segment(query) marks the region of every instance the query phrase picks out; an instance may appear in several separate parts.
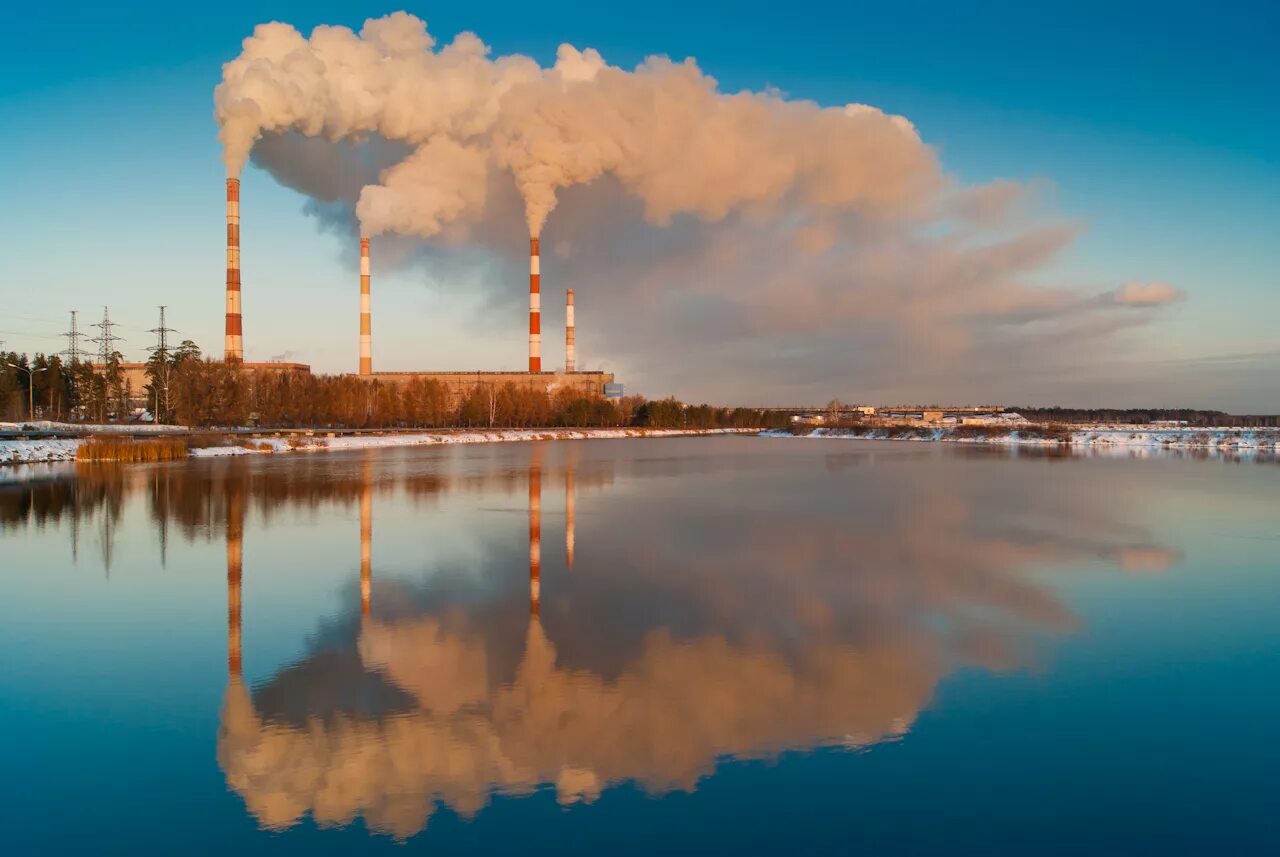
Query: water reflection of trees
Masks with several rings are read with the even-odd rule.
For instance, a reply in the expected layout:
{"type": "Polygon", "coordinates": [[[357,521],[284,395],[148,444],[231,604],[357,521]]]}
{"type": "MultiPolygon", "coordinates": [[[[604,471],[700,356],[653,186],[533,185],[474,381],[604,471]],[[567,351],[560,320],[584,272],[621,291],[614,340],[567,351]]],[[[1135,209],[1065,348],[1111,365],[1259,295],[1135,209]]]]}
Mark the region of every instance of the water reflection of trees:
{"type": "MultiPolygon", "coordinates": [[[[166,549],[171,529],[188,542],[220,538],[234,515],[257,515],[265,524],[281,513],[317,513],[328,507],[354,506],[371,486],[374,493],[397,494],[417,503],[429,503],[446,494],[513,494],[523,489],[527,478],[525,468],[509,466],[482,473],[399,472],[380,468],[371,475],[356,462],[336,467],[332,458],[294,456],[289,461],[269,462],[247,457],[142,466],[84,462],[64,466],[45,478],[0,484],[0,530],[32,525],[41,528],[68,524],[75,535],[91,524],[103,533],[108,556],[122,515],[132,504],[143,504],[162,552],[166,549]]],[[[605,461],[579,475],[585,488],[594,488],[612,483],[614,473],[605,461]]]]}

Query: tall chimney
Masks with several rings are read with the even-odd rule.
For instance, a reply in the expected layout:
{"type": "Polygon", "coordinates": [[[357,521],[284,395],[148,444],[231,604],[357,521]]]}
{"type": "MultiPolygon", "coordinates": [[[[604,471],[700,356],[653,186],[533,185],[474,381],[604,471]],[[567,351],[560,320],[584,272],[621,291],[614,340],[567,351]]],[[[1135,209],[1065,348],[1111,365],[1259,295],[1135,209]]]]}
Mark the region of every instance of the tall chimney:
{"type": "Polygon", "coordinates": [[[532,616],[538,616],[540,611],[541,530],[541,465],[535,462],[530,468],[528,488],[529,540],[530,609],[532,616]]]}
{"type": "Polygon", "coordinates": [[[539,241],[538,237],[531,237],[530,277],[530,318],[529,341],[529,373],[535,373],[541,372],[540,344],[540,268],[539,241]]]}
{"type": "Polygon", "coordinates": [[[227,226],[226,314],[225,321],[225,345],[224,360],[228,363],[238,363],[243,361],[242,321],[241,306],[239,203],[240,183],[237,178],[228,178],[226,182],[227,192],[226,212],[227,226]]]}
{"type": "Polygon", "coordinates": [[[360,375],[372,375],[371,340],[370,275],[369,244],[369,238],[362,237],[360,241],[360,342],[359,371],[360,375]]]}
{"type": "Polygon", "coordinates": [[[566,347],[565,372],[571,373],[576,371],[575,346],[574,289],[568,289],[566,293],[566,347]]]}

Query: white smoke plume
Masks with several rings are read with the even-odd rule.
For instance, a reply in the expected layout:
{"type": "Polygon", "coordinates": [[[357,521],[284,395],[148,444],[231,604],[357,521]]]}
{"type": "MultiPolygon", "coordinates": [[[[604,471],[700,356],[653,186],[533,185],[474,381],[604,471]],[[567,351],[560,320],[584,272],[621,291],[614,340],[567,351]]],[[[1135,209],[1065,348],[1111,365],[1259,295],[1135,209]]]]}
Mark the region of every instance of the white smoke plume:
{"type": "Polygon", "coordinates": [[[1045,379],[1072,378],[1069,392],[1101,390],[1079,368],[1082,350],[1104,364],[1125,359],[1138,341],[1131,330],[1175,309],[1183,294],[1166,283],[1056,282],[1055,267],[1083,229],[1042,209],[1041,182],[999,181],[967,186],[949,174],[909,120],[858,102],[829,108],[769,91],[726,93],[693,62],[652,57],[630,70],[609,65],[597,51],[561,45],[550,68],[521,55],[496,56],[471,32],[439,45],[421,20],[402,12],[366,22],[359,31],[321,25],[307,37],[285,23],[259,25],[224,71],[214,99],[228,173],[238,174],[249,159],[310,199],[306,210],[331,229],[384,235],[378,259],[422,259],[438,282],[480,282],[488,298],[509,309],[524,286],[521,229],[544,240],[543,274],[576,291],[583,319],[577,342],[580,363],[606,366],[650,390],[727,402],[826,400],[836,393],[874,400],[1034,399],[1055,394],[1045,379]]]}
{"type": "Polygon", "coordinates": [[[761,216],[798,204],[814,214],[856,212],[885,218],[911,214],[932,199],[944,181],[937,160],[907,120],[859,103],[832,109],[767,93],[726,94],[693,63],[651,58],[632,71],[607,65],[598,52],[561,45],[555,65],[545,70],[524,56],[490,58],[488,48],[470,32],[439,49],[420,18],[401,12],[367,22],[358,34],[344,27],[318,26],[308,39],[286,23],[263,24],[245,41],[242,55],[226,64],[214,101],[229,175],[239,174],[257,140],[287,132],[342,142],[377,137],[410,145],[414,152],[361,192],[356,211],[366,234],[393,232],[432,237],[451,223],[483,217],[487,173],[494,168],[509,171],[524,200],[530,234],[539,235],[562,189],[611,175],[643,202],[646,219],[659,225],[684,212],[715,222],[738,210],[761,216]]]}

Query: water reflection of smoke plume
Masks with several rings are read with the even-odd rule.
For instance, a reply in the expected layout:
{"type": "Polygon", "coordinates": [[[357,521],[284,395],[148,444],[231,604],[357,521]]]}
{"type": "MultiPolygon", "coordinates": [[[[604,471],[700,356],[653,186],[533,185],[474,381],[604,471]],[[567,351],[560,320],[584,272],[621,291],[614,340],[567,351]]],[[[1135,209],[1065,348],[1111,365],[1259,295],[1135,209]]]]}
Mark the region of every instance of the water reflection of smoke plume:
{"type": "MultiPolygon", "coordinates": [[[[521,794],[552,786],[561,802],[591,801],[614,783],[635,782],[651,793],[693,789],[724,757],[747,759],[827,746],[864,747],[904,736],[929,702],[939,682],[959,664],[1002,670],[1025,665],[1028,634],[1071,631],[1076,621],[1066,606],[1028,572],[1050,564],[1092,561],[1130,567],[1176,562],[1177,555],[1118,525],[1093,540],[1070,536],[1072,504],[1043,500],[1035,514],[992,530],[972,514],[972,497],[939,488],[913,492],[911,504],[885,490],[880,513],[839,523],[809,507],[793,517],[743,511],[684,520],[682,510],[635,515],[624,537],[615,530],[609,565],[584,563],[529,620],[517,606],[460,601],[434,583],[381,590],[374,613],[350,627],[345,641],[283,671],[252,692],[234,675],[227,692],[217,754],[229,784],[265,828],[284,829],[309,814],[321,825],[344,825],[360,817],[373,830],[404,838],[423,829],[440,802],[466,817],[476,813],[496,794],[521,794]],[[1059,521],[1057,528],[1032,526],[1042,515],[1059,521]]],[[[563,479],[572,492],[569,469],[535,460],[527,472],[531,597],[537,606],[543,532],[542,481],[563,479]]],[[[636,471],[666,478],[644,465],[636,471]]]]}

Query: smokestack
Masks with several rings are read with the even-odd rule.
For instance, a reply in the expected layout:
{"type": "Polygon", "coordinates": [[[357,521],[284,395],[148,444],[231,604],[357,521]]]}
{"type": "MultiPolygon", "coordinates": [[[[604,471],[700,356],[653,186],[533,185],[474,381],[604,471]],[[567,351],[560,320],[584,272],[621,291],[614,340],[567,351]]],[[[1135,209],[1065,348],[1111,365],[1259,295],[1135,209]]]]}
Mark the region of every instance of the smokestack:
{"type": "Polygon", "coordinates": [[[529,515],[529,563],[530,585],[530,608],[532,616],[538,616],[540,611],[541,526],[541,467],[536,464],[530,468],[528,509],[529,515]]]}
{"type": "Polygon", "coordinates": [[[540,344],[540,268],[539,241],[538,237],[531,237],[530,277],[530,318],[529,341],[529,373],[535,373],[541,372],[540,344]]]}
{"type": "Polygon", "coordinates": [[[566,293],[566,347],[565,372],[571,373],[576,371],[575,346],[574,289],[568,289],[566,293]]]}
{"type": "Polygon", "coordinates": [[[360,241],[360,340],[359,373],[366,376],[372,374],[371,343],[370,275],[369,244],[369,238],[362,237],[360,241]]]}
{"type": "Polygon", "coordinates": [[[242,323],[241,306],[239,203],[240,181],[229,177],[226,181],[227,195],[226,210],[227,228],[226,312],[225,323],[225,345],[224,360],[228,363],[238,363],[243,361],[242,323]]]}

